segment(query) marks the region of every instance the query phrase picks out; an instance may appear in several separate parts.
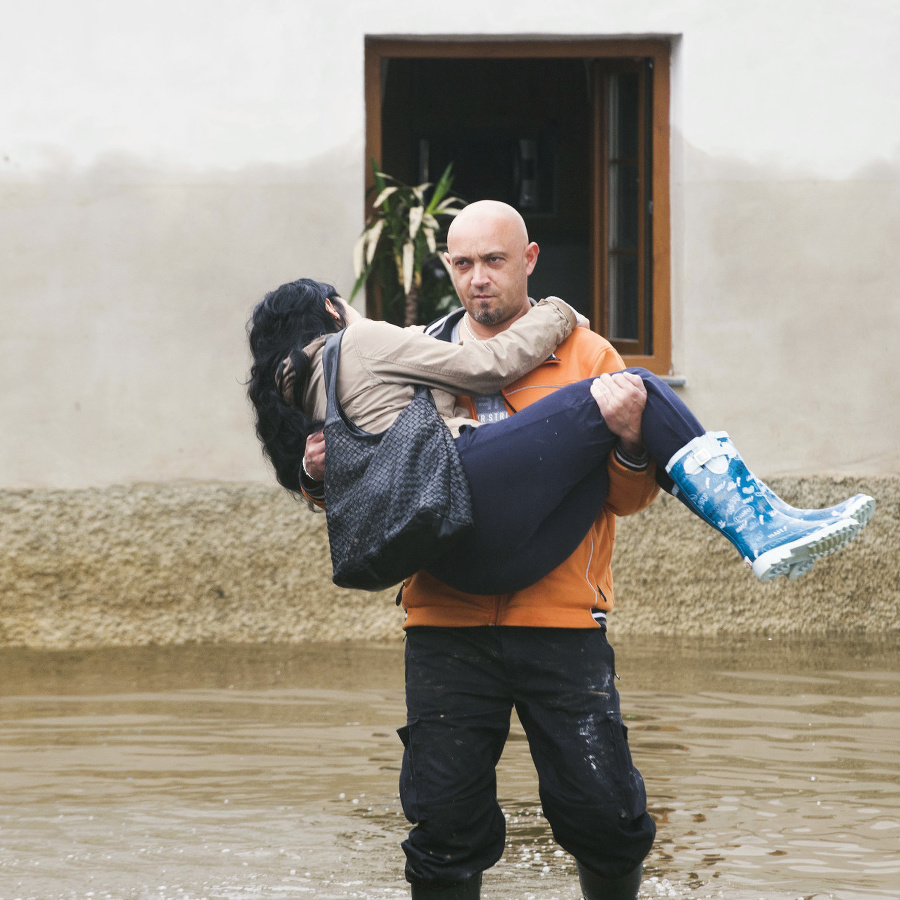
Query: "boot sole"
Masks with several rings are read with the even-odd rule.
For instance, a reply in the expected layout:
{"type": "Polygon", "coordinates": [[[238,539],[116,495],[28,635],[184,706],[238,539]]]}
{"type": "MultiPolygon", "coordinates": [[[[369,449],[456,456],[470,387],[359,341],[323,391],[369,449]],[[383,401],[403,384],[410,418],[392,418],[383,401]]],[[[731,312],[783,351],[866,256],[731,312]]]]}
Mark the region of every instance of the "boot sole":
{"type": "Polygon", "coordinates": [[[767,582],[781,576],[787,576],[790,580],[794,580],[812,569],[815,560],[838,550],[850,543],[862,531],[863,525],[854,518],[848,518],[826,524],[800,539],[765,552],[758,557],[751,565],[751,569],[760,581],[767,582]]]}
{"type": "Polygon", "coordinates": [[[846,516],[855,520],[862,527],[866,525],[873,515],[875,510],[876,502],[873,497],[866,495],[862,495],[858,499],[856,503],[851,505],[846,512],[846,516]]]}
{"type": "Polygon", "coordinates": [[[787,514],[795,518],[804,519],[808,521],[829,521],[836,522],[846,518],[851,518],[858,522],[860,526],[865,526],[874,514],[876,502],[873,497],[866,495],[860,495],[841,512],[834,514],[830,517],[826,515],[819,518],[815,515],[820,510],[812,509],[801,509],[795,508],[786,510],[787,514]]]}

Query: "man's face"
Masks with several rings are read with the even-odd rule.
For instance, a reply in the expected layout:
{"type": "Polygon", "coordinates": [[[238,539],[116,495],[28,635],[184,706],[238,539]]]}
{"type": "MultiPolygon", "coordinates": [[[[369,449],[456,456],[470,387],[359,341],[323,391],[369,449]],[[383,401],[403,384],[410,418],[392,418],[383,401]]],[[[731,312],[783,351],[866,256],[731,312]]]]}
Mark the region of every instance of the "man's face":
{"type": "Polygon", "coordinates": [[[490,329],[502,330],[499,326],[505,326],[528,310],[527,278],[534,268],[538,253],[537,244],[527,242],[527,235],[516,222],[500,216],[479,215],[460,219],[455,222],[448,238],[448,251],[446,255],[456,290],[463,306],[475,321],[490,329]]]}

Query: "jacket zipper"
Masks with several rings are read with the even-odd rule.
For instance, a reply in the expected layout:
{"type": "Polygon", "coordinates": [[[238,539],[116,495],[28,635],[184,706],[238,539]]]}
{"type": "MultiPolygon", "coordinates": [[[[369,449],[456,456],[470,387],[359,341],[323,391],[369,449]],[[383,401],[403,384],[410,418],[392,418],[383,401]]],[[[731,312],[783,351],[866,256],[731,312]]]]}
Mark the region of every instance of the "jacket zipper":
{"type": "Polygon", "coordinates": [[[594,546],[593,533],[590,536],[590,546],[591,548],[584,574],[585,579],[594,596],[594,600],[597,601],[598,595],[603,596],[599,589],[599,586],[592,583],[590,576],[590,571],[593,558],[594,546]]]}

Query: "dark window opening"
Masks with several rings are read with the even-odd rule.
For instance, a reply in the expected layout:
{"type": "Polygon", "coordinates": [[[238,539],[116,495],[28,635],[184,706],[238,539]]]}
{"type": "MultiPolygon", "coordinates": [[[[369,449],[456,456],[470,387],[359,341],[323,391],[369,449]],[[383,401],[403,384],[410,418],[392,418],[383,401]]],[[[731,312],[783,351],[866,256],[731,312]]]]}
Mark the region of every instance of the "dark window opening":
{"type": "Polygon", "coordinates": [[[369,116],[369,149],[386,172],[409,184],[436,180],[449,162],[453,162],[453,194],[467,201],[498,198],[518,208],[541,252],[528,289],[532,297],[559,295],[590,317],[594,328],[609,339],[630,362],[668,373],[670,348],[669,303],[668,142],[668,47],[661,42],[581,42],[545,44],[406,42],[371,39],[367,55],[367,92],[369,116]]]}

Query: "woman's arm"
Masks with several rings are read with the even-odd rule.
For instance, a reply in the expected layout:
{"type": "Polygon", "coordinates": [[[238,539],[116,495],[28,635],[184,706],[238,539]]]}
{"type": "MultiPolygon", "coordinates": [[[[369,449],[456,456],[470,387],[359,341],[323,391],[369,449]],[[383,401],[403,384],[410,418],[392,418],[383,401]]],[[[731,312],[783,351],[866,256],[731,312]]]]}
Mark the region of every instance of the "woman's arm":
{"type": "Polygon", "coordinates": [[[543,300],[499,334],[483,341],[471,340],[461,344],[454,344],[380,322],[362,321],[349,328],[344,340],[343,356],[351,348],[371,377],[384,382],[418,383],[456,393],[481,394],[494,392],[517,379],[544,361],[571,333],[579,322],[574,309],[556,297],[543,300]]]}

